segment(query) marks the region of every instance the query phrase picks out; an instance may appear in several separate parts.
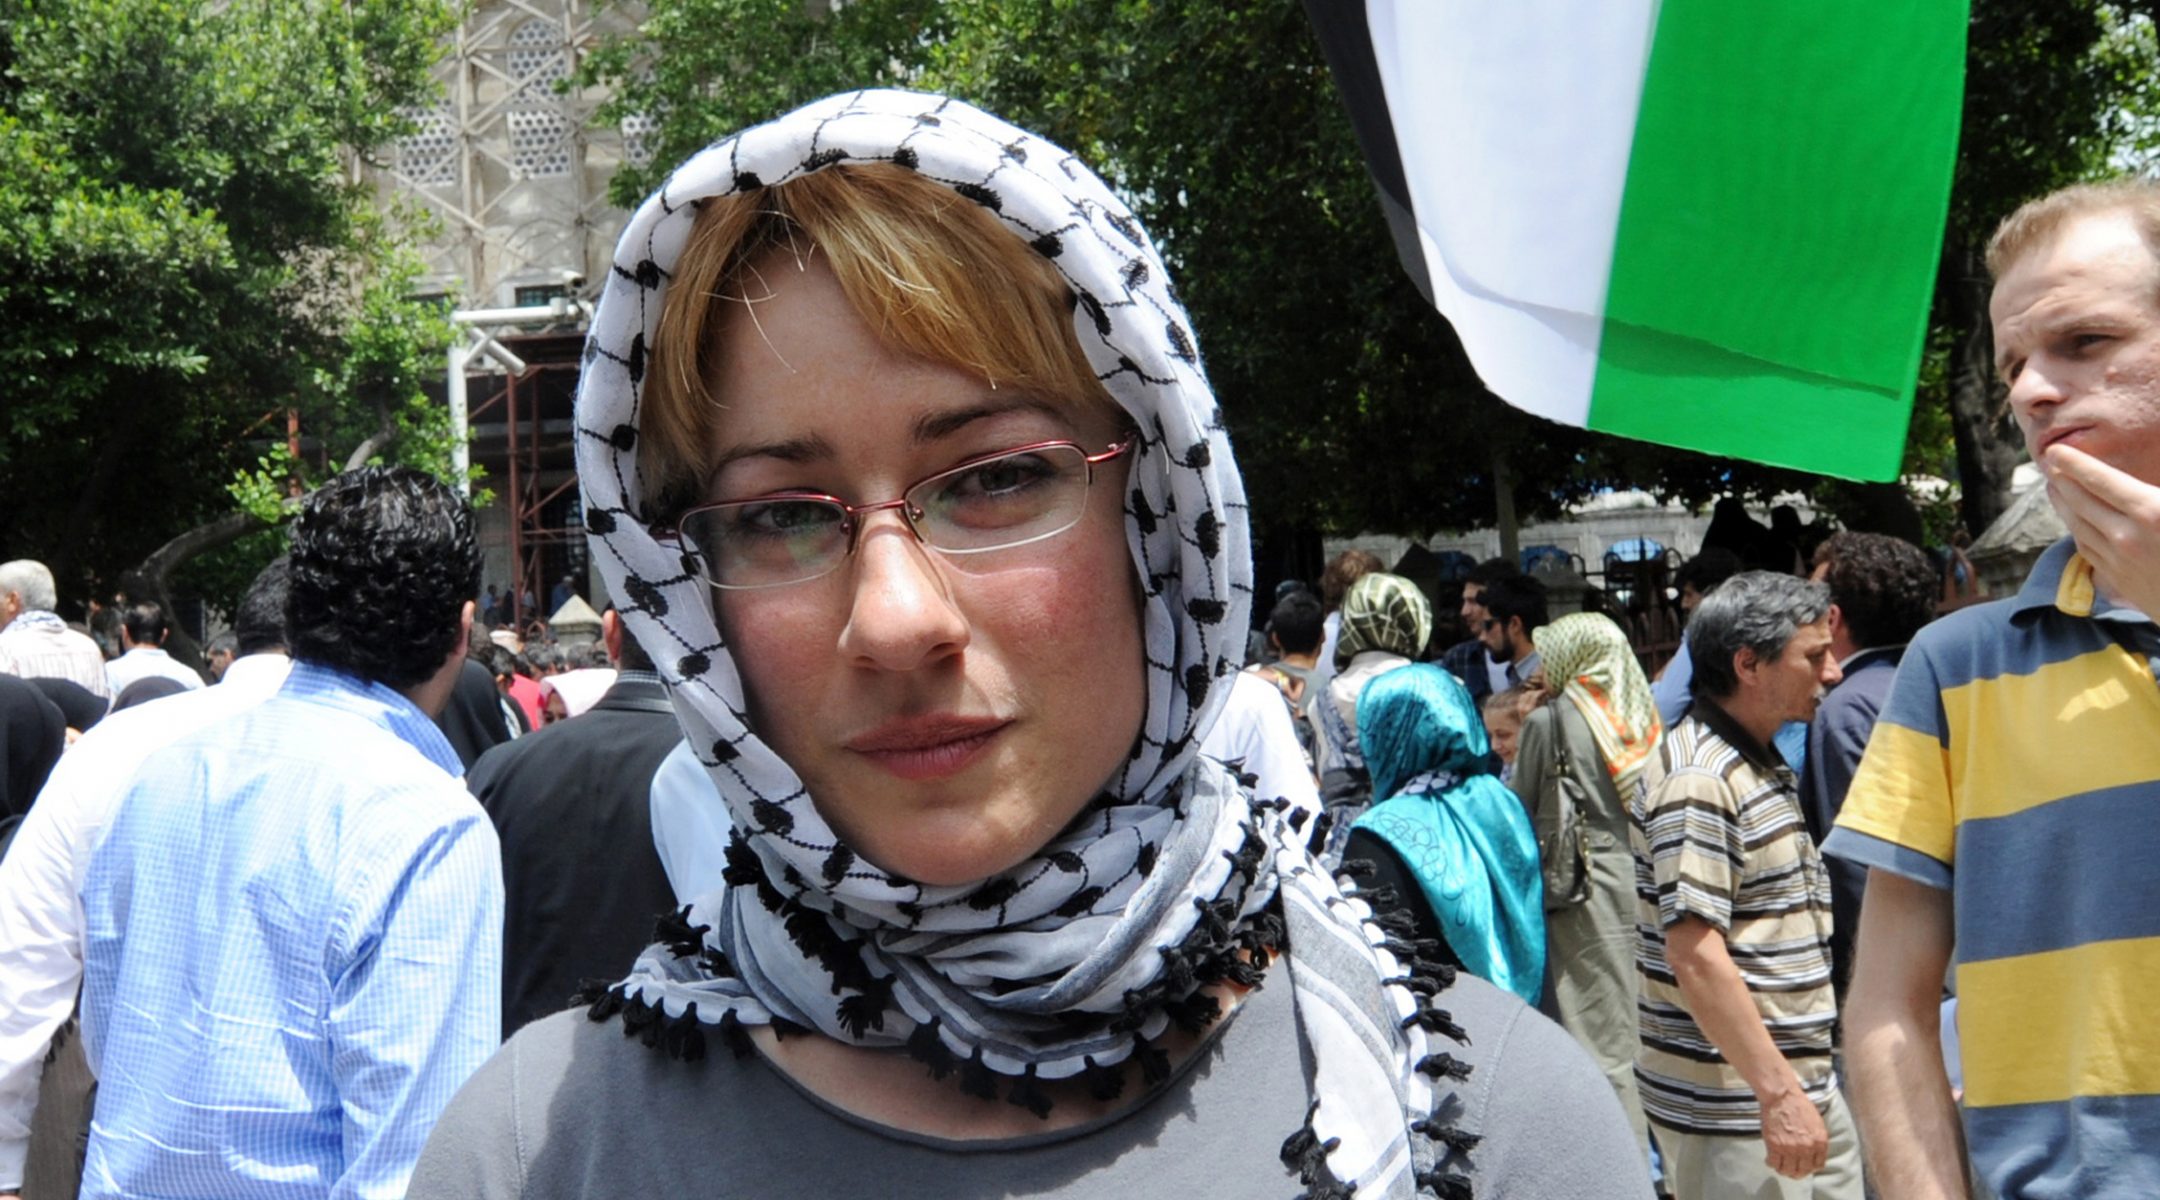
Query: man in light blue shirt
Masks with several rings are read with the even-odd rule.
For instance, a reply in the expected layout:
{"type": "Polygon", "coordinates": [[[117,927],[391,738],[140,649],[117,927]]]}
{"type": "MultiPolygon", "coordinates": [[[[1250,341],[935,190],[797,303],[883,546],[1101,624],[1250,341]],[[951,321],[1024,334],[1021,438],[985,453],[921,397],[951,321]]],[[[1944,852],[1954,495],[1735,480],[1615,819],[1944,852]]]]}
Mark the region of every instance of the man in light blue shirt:
{"type": "Polygon", "coordinates": [[[470,507],[446,486],[414,470],[369,468],[336,477],[308,499],[295,526],[286,614],[293,669],[277,696],[150,756],[133,778],[84,878],[84,1048],[100,1083],[81,1191],[84,1197],[398,1197],[442,1107],[499,1043],[502,892],[499,849],[490,821],[455,778],[460,763],[430,717],[445,703],[463,659],[480,572],[470,507]]]}

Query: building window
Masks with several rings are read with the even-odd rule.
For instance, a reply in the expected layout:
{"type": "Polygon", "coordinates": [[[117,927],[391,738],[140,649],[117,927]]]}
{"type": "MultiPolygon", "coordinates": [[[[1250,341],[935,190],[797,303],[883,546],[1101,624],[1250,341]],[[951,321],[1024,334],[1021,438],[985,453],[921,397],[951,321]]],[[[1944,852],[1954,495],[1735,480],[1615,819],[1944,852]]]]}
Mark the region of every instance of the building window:
{"type": "Polygon", "coordinates": [[[657,131],[657,122],[647,113],[634,113],[623,118],[620,123],[623,161],[631,165],[643,166],[651,163],[654,153],[654,136],[657,131]]]}
{"type": "Polygon", "coordinates": [[[454,118],[449,101],[445,99],[428,108],[413,107],[401,110],[401,115],[414,123],[414,131],[397,140],[395,166],[396,172],[415,186],[436,186],[455,183],[457,179],[458,149],[454,118]]]}
{"type": "Polygon", "coordinates": [[[556,177],[568,175],[571,169],[570,122],[564,110],[564,96],[556,89],[570,77],[570,58],[559,25],[536,17],[517,26],[508,39],[506,66],[516,94],[515,103],[506,111],[511,167],[523,177],[556,177]]]}

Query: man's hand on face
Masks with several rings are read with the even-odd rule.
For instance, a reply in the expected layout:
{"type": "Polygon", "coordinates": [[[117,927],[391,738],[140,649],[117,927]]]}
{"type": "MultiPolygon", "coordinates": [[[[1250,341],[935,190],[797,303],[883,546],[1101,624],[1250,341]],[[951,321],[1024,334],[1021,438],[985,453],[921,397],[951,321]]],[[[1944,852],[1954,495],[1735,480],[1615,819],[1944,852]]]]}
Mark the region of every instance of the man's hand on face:
{"type": "Polygon", "coordinates": [[[2049,447],[2043,464],[2052,500],[2084,558],[2093,565],[2096,585],[2110,600],[2136,608],[2147,615],[2160,618],[2160,486],[2148,484],[2068,444],[2049,447]]]}

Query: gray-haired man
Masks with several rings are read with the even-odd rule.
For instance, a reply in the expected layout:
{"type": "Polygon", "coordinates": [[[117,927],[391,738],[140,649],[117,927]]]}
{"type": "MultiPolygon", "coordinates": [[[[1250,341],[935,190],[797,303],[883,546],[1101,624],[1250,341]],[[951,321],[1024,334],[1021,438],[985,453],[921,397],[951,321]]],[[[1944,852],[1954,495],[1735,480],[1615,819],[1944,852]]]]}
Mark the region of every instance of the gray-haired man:
{"type": "Polygon", "coordinates": [[[0,672],[26,678],[49,677],[71,680],[103,699],[111,698],[104,658],[92,638],[69,627],[56,613],[57,592],[52,572],[37,560],[22,559],[0,563],[0,672]]]}
{"type": "Polygon", "coordinates": [[[1811,718],[1826,688],[1841,679],[1828,620],[1829,588],[1781,573],[1751,572],[1735,576],[1702,601],[1686,630],[1694,671],[1692,704],[1668,733],[1635,801],[1632,837],[1638,882],[1641,1051],[1636,1067],[1643,1105],[1662,1150],[1667,1178],[1679,1200],[1748,1197],[1859,1200],[1863,1192],[1857,1140],[1832,1068],[1831,895],[1827,872],[1807,829],[1794,775],[1771,744],[1780,725],[1811,718]]]}

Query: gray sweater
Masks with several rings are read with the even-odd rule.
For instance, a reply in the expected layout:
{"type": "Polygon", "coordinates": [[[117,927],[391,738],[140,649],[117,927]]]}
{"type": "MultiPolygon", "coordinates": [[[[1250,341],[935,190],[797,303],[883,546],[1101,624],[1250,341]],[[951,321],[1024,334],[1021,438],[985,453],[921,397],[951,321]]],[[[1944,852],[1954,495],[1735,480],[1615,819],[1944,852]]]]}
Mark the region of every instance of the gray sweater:
{"type": "MultiPolygon", "coordinates": [[[[1117,1115],[1086,1126],[1017,1139],[956,1143],[888,1128],[842,1113],[800,1090],[757,1055],[737,1061],[719,1044],[699,1063],[678,1062],[572,1010],[527,1025],[462,1089],[436,1127],[412,1179],[409,1200],[669,1196],[980,1200],[1014,1197],[1291,1197],[1302,1190],[1278,1159],[1282,1143],[1305,1119],[1306,1094],[1291,989],[1278,973],[1163,1085],[1117,1115]]],[[[1471,1042],[1451,1050],[1476,1068],[1462,1088],[1463,1129],[1485,1135],[1470,1156],[1477,1197],[1545,1200],[1650,1198],[1646,1168],[1604,1078],[1565,1033],[1516,999],[1465,973],[1443,996],[1471,1042]]]]}

